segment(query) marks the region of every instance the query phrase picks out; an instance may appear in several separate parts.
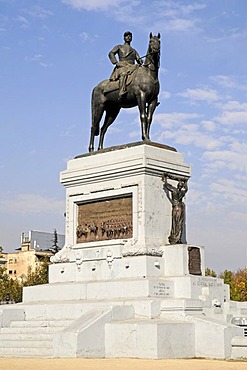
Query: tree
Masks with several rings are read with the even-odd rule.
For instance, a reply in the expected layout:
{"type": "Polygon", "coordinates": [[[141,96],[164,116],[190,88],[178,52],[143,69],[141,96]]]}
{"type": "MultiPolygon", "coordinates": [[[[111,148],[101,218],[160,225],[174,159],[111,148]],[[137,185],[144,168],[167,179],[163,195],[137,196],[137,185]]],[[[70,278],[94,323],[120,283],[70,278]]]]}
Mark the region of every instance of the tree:
{"type": "Polygon", "coordinates": [[[58,245],[58,238],[57,231],[58,230],[54,229],[53,238],[53,243],[51,251],[55,253],[57,253],[60,249],[60,247],[58,245]]]}
{"type": "Polygon", "coordinates": [[[24,286],[30,286],[35,285],[44,284],[48,283],[48,270],[50,262],[48,256],[46,256],[39,266],[33,271],[32,272],[31,266],[28,270],[28,274],[27,279],[24,283],[24,286]]]}
{"type": "Polygon", "coordinates": [[[17,279],[10,278],[8,274],[6,272],[6,268],[4,267],[0,267],[0,301],[9,302],[21,302],[22,300],[22,293],[23,283],[17,279]]]}
{"type": "Polygon", "coordinates": [[[205,276],[217,277],[217,274],[213,269],[207,268],[205,270],[205,276]]]}
{"type": "Polygon", "coordinates": [[[243,268],[245,269],[240,269],[235,272],[236,273],[226,270],[219,276],[224,279],[224,283],[230,285],[230,299],[236,301],[247,301],[247,268],[243,268]]]}

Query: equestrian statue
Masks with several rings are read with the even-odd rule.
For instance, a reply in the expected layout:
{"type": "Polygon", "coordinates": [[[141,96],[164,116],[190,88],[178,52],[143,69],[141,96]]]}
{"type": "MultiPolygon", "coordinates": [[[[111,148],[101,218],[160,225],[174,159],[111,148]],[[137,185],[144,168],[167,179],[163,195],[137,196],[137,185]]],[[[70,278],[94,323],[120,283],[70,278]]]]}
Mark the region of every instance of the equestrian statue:
{"type": "Polygon", "coordinates": [[[158,104],[159,84],[158,73],[160,62],[160,32],[157,36],[153,36],[150,32],[150,39],[144,63],[135,49],[130,46],[132,39],[132,33],[128,31],[124,33],[124,44],[115,46],[109,53],[109,57],[115,67],[109,79],[101,82],[93,89],[91,102],[92,108],[92,119],[91,134],[89,148],[89,152],[94,151],[94,137],[100,135],[99,140],[98,150],[103,149],[104,136],[108,128],[115,120],[119,113],[121,108],[130,108],[138,106],[140,115],[142,138],[143,141],[150,141],[149,133],[154,111],[158,104]],[[100,130],[100,122],[105,111],[104,122],[100,130]],[[118,55],[118,60],[115,56],[118,55]]]}

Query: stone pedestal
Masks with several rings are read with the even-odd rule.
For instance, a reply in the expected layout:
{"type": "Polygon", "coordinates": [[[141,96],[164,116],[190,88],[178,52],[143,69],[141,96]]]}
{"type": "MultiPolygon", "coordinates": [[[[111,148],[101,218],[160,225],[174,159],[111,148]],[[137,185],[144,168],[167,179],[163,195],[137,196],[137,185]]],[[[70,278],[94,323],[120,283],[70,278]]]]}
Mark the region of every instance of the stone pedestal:
{"type": "Polygon", "coordinates": [[[128,257],[135,256],[142,256],[163,257],[163,247],[167,245],[171,227],[171,204],[163,188],[162,176],[164,172],[169,172],[174,175],[190,177],[190,166],[184,163],[182,155],[162,145],[151,143],[137,143],[129,146],[119,147],[81,156],[68,162],[67,170],[61,173],[61,182],[66,188],[66,244],[62,251],[53,258],[53,262],[64,262],[69,263],[61,274],[61,266],[51,266],[50,273],[50,282],[81,280],[93,280],[126,277],[129,271],[133,270],[133,277],[140,274],[147,276],[157,276],[158,264],[163,275],[163,261],[152,261],[155,267],[151,271],[147,264],[147,268],[142,269],[146,262],[142,263],[137,262],[136,269],[131,268],[127,271],[128,257]]]}
{"type": "Polygon", "coordinates": [[[66,187],[66,245],[52,259],[53,264],[49,267],[49,284],[23,288],[23,303],[2,309],[0,315],[0,354],[15,356],[97,357],[180,358],[204,357],[229,358],[234,354],[239,357],[246,350],[246,341],[238,340],[242,333],[242,329],[229,323],[235,312],[240,315],[241,310],[229,304],[229,292],[221,279],[204,276],[204,247],[187,244],[168,245],[171,228],[172,206],[163,185],[162,176],[165,171],[177,176],[190,177],[190,167],[184,163],[182,155],[168,147],[152,143],[138,143],[80,156],[68,162],[67,169],[61,173],[61,183],[66,187]],[[18,327],[22,332],[22,341],[18,339],[18,327]]]}

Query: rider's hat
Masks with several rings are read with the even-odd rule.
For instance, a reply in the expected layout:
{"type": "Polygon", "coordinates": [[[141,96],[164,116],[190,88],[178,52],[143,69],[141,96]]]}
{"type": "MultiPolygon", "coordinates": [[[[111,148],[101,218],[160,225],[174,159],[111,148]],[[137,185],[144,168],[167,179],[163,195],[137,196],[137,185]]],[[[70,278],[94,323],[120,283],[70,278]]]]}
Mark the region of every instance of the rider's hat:
{"type": "Polygon", "coordinates": [[[124,33],[124,37],[128,35],[131,35],[132,37],[132,33],[129,31],[127,31],[124,33]]]}

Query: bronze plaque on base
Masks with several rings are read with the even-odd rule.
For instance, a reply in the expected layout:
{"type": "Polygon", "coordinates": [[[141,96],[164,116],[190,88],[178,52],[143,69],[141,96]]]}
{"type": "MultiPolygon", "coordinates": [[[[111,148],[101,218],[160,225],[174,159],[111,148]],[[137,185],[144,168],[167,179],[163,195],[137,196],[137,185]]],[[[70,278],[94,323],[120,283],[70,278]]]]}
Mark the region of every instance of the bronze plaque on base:
{"type": "Polygon", "coordinates": [[[196,247],[188,247],[188,264],[189,274],[196,275],[202,275],[201,268],[201,261],[200,248],[196,247]]]}
{"type": "Polygon", "coordinates": [[[108,198],[103,200],[99,200],[86,203],[78,204],[78,220],[76,233],[77,237],[77,243],[83,243],[87,242],[108,240],[115,239],[130,238],[133,236],[132,215],[132,195],[125,196],[114,198],[108,198]]]}

